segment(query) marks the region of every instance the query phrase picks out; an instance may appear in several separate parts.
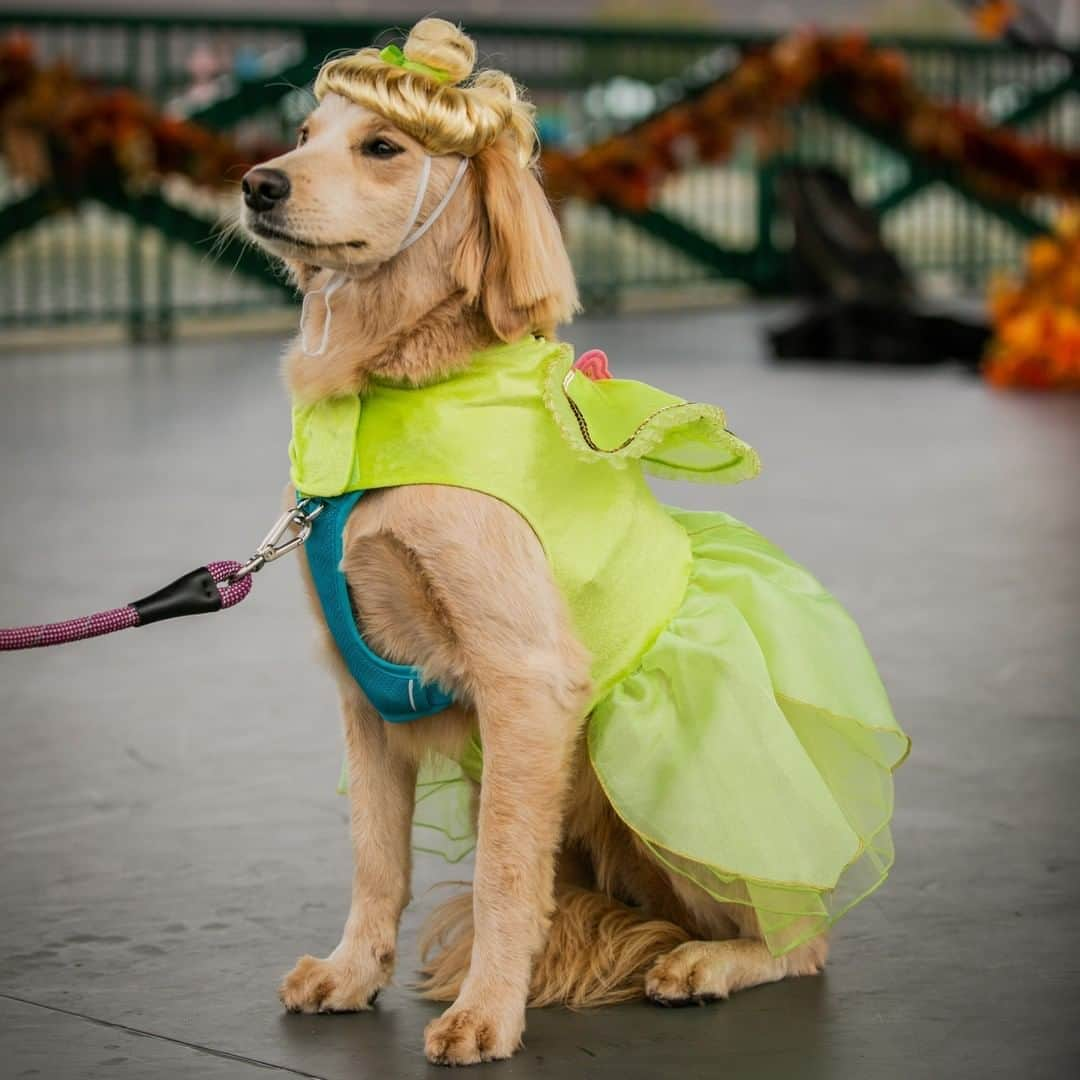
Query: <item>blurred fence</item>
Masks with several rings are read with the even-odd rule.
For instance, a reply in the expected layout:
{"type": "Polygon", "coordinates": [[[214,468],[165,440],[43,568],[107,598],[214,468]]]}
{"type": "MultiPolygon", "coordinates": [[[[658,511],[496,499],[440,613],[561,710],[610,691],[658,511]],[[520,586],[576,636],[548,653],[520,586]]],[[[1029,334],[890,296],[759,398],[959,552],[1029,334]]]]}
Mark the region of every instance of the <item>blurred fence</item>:
{"type": "MultiPolygon", "coordinates": [[[[181,184],[166,184],[159,198],[83,202],[73,210],[53,214],[41,194],[22,189],[3,173],[0,159],[0,326],[124,320],[135,334],[167,333],[176,317],[260,310],[293,302],[258,254],[238,252],[216,257],[211,233],[232,196],[208,196],[181,184]]],[[[166,110],[242,137],[246,131],[273,132],[287,142],[312,100],[307,88],[327,53],[392,39],[383,22],[101,17],[0,13],[0,35],[17,30],[32,37],[42,64],[64,58],[81,72],[105,83],[133,87],[166,110]],[[218,76],[193,82],[192,58],[200,52],[225,64],[218,76]]],[[[723,165],[688,170],[666,182],[656,207],[676,227],[652,232],[600,206],[570,200],[559,209],[585,301],[592,308],[715,295],[724,271],[701,253],[711,242],[738,251],[776,255],[785,246],[784,223],[775,212],[771,182],[777,162],[761,165],[749,143],[723,165]]],[[[484,63],[511,71],[533,93],[545,144],[581,148],[678,98],[686,79],[716,78],[735,65],[744,50],[766,40],[760,36],[707,31],[469,24],[484,63]]],[[[881,211],[887,237],[910,269],[935,287],[956,291],[982,287],[991,271],[1016,264],[1024,231],[953,190],[927,181],[905,157],[821,106],[812,102],[790,110],[787,159],[836,165],[850,176],[857,195],[881,211]]],[[[907,54],[916,84],[939,100],[964,103],[995,122],[1011,123],[1063,146],[1080,146],[1080,113],[1068,61],[1060,55],[973,41],[889,40],[907,54]]],[[[1030,220],[1047,220],[1049,206],[1026,205],[1030,220]]]]}

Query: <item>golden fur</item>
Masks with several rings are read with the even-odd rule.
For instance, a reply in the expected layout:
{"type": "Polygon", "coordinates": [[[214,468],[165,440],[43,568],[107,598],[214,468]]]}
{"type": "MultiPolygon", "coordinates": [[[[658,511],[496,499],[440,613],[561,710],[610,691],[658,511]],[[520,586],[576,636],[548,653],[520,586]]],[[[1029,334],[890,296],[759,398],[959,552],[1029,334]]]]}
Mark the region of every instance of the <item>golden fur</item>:
{"type": "MultiPolygon", "coordinates": [[[[827,950],[822,937],[777,960],[764,947],[751,908],[720,905],[695,885],[659,864],[615,815],[595,780],[582,745],[590,665],[533,531],[514,511],[494,498],[467,490],[420,485],[370,493],[359,503],[346,528],[344,567],[364,633],[377,651],[452,689],[459,704],[439,715],[401,726],[384,723],[346,672],[323,625],[324,648],[339,685],[347,745],[354,866],[352,902],[341,941],[326,958],[302,957],[280,988],[287,1009],[310,1012],[365,1009],[392,976],[399,918],[410,896],[410,825],[417,767],[431,749],[455,754],[475,727],[484,746],[484,778],[477,802],[478,842],[472,893],[449,902],[436,914],[424,943],[427,994],[454,1004],[426,1029],[425,1050],[431,1062],[462,1064],[510,1056],[522,1042],[526,1004],[598,1005],[644,994],[663,1004],[680,1004],[722,997],[739,988],[820,970],[827,950]]],[[[349,276],[335,300],[327,353],[312,359],[293,344],[284,366],[291,393],[302,401],[361,392],[372,374],[422,385],[458,368],[479,348],[533,331],[548,335],[577,308],[573,278],[556,222],[522,151],[519,114],[511,108],[492,132],[477,122],[476,144],[453,143],[471,162],[452,204],[422,240],[397,256],[424,152],[442,153],[451,134],[391,121],[371,85],[436,106],[451,89],[482,112],[492,81],[474,80],[474,89],[443,86],[419,75],[380,71],[367,52],[334,64],[319,81],[323,100],[307,123],[303,145],[267,164],[288,174],[293,192],[273,213],[274,236],[251,213],[244,222],[263,245],[286,262],[304,292],[321,286],[334,269],[349,276]],[[401,152],[376,159],[363,150],[373,138],[386,138],[401,152]]],[[[426,19],[413,32],[405,54],[447,68],[450,55],[472,60],[471,42],[448,24],[426,19]]],[[[456,162],[436,156],[424,213],[441,198],[456,162]]]]}

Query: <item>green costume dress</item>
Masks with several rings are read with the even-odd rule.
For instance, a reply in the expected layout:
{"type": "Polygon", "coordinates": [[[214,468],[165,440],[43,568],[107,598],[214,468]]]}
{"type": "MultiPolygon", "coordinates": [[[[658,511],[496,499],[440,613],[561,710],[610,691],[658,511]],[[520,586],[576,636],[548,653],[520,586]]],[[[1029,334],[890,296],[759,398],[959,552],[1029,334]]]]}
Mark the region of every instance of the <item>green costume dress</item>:
{"type": "MultiPolygon", "coordinates": [[[[754,476],[760,467],[755,452],[725,429],[723,412],[626,379],[593,380],[574,367],[570,346],[530,338],[478,352],[464,371],[422,388],[376,382],[364,394],[293,405],[292,482],[307,497],[424,482],[484,491],[510,505],[529,522],[543,546],[580,638],[591,652],[594,690],[586,732],[592,766],[614,810],[661,862],[721,900],[754,906],[769,948],[779,955],[824,929],[883,881],[892,863],[892,773],[909,750],[858,630],[844,610],[808,572],[747,526],[723,513],[694,513],[663,507],[647,487],[644,473],[709,483],[731,483],[754,476]]],[[[440,830],[448,857],[460,856],[468,841],[462,775],[478,778],[482,756],[475,745],[462,762],[435,764],[420,782],[417,823],[440,830]]]]}

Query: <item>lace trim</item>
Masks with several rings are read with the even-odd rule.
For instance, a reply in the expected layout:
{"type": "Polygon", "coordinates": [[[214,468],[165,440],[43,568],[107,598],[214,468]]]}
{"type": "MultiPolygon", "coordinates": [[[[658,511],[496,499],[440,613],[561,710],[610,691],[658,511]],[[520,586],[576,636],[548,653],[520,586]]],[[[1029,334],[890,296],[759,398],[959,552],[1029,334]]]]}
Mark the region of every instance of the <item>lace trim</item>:
{"type": "Polygon", "coordinates": [[[569,395],[566,384],[573,369],[573,350],[564,344],[548,362],[543,391],[544,402],[568,443],[582,459],[595,462],[599,456],[616,468],[625,468],[630,461],[639,461],[646,471],[658,477],[704,483],[749,479],[760,473],[761,465],[757,453],[726,428],[724,410],[711,404],[686,402],[664,406],[646,418],[619,446],[609,449],[598,446],[591,437],[585,416],[569,395]],[[700,471],[645,458],[675,430],[702,421],[706,424],[706,436],[731,451],[732,463],[722,468],[700,471]]]}

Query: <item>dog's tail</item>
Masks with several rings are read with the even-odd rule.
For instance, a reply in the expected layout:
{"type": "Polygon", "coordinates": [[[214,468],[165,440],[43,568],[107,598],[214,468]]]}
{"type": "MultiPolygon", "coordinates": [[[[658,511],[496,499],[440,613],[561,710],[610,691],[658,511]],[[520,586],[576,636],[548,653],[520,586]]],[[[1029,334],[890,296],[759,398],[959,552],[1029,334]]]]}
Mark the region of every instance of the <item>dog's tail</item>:
{"type": "MultiPolygon", "coordinates": [[[[556,890],[556,905],[543,952],[535,959],[528,1003],[533,1006],[561,1004],[577,1008],[613,1004],[644,996],[644,974],[656,958],[690,939],[688,934],[674,923],[649,918],[603,894],[575,886],[559,885],[556,890]]],[[[472,893],[467,891],[444,902],[430,916],[421,934],[420,945],[423,978],[418,987],[426,998],[443,1002],[455,999],[469,967],[473,938],[472,893]]]]}

